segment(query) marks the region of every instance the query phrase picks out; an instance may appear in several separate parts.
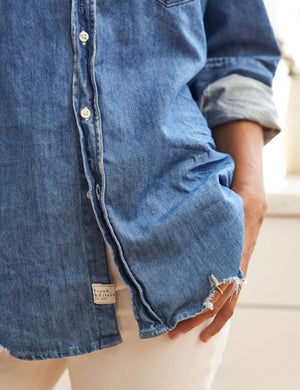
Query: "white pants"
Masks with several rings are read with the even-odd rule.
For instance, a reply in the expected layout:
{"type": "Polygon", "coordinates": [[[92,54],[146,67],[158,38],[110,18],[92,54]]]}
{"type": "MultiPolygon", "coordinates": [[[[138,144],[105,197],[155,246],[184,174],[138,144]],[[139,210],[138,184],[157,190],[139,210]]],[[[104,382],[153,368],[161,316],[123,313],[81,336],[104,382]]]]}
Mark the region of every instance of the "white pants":
{"type": "Polygon", "coordinates": [[[138,325],[133,314],[128,290],[122,281],[114,265],[109,248],[107,247],[109,266],[113,282],[116,286],[116,311],[121,335],[123,340],[121,344],[82,355],[65,358],[36,361],[25,361],[7,356],[6,351],[0,352],[0,390],[51,390],[64,371],[68,369],[73,390],[200,390],[209,390],[211,386],[222,358],[228,337],[231,323],[231,318],[221,330],[205,344],[199,338],[200,332],[212,322],[213,317],[175,340],[170,340],[167,333],[150,339],[140,339],[138,335],[138,325]]]}

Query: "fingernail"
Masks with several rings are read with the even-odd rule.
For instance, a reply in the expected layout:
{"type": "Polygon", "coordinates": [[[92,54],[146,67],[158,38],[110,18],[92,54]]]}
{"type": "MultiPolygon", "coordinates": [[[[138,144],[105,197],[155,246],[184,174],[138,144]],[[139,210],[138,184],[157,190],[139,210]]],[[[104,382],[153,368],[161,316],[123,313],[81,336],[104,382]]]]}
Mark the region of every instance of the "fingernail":
{"type": "Polygon", "coordinates": [[[201,341],[205,342],[205,343],[209,341],[211,338],[211,336],[204,336],[200,337],[201,339],[201,341]]]}
{"type": "Polygon", "coordinates": [[[171,334],[170,335],[171,339],[174,340],[178,339],[182,334],[182,332],[176,332],[171,334]]]}

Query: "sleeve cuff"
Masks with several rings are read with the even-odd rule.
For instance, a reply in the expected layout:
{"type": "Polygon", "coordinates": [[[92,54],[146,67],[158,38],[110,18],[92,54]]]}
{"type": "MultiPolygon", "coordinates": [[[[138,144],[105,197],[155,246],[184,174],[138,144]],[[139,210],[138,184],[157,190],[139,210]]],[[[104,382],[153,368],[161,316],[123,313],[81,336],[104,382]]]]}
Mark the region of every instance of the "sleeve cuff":
{"type": "Polygon", "coordinates": [[[237,74],[230,74],[211,83],[205,88],[201,97],[197,103],[208,124],[211,129],[216,126],[224,123],[243,119],[259,123],[263,127],[264,135],[264,146],[278,134],[282,131],[277,121],[277,110],[272,97],[273,93],[272,88],[262,82],[255,79],[237,74]]]}

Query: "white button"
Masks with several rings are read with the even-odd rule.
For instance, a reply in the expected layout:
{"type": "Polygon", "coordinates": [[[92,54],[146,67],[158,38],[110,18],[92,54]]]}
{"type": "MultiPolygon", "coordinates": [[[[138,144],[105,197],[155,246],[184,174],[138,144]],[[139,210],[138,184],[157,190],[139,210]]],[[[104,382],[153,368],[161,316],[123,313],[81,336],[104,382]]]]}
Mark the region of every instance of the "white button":
{"type": "Polygon", "coordinates": [[[80,111],[81,117],[87,120],[88,120],[91,115],[91,111],[86,107],[84,108],[80,111]]]}
{"type": "Polygon", "coordinates": [[[89,36],[87,32],[85,31],[81,31],[79,35],[79,38],[83,44],[85,44],[89,38],[89,36]]]}

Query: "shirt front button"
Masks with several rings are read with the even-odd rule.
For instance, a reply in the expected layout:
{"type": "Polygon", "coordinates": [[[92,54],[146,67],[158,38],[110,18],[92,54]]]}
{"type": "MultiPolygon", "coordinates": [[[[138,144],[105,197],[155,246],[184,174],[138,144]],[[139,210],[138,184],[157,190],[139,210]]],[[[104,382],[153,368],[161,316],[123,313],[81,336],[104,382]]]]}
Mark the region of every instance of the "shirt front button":
{"type": "Polygon", "coordinates": [[[81,31],[79,35],[79,38],[83,44],[85,44],[89,38],[89,36],[87,32],[85,31],[81,31]]]}
{"type": "Polygon", "coordinates": [[[87,120],[88,120],[91,115],[91,111],[86,107],[84,108],[80,111],[80,113],[81,117],[87,120]]]}
{"type": "Polygon", "coordinates": [[[91,191],[89,191],[88,190],[86,195],[88,199],[91,199],[90,192],[91,191]]]}

